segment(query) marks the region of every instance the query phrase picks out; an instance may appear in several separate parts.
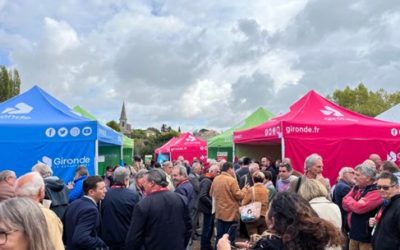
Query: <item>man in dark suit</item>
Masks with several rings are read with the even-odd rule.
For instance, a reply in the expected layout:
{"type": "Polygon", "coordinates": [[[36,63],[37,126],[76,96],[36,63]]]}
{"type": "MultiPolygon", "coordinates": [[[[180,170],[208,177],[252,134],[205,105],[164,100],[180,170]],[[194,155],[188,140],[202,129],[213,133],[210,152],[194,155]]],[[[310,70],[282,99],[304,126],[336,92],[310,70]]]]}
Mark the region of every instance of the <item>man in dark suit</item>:
{"type": "Polygon", "coordinates": [[[99,212],[97,206],[98,202],[104,199],[107,190],[103,179],[99,176],[89,176],[83,183],[83,188],[84,196],[81,198],[73,202],[68,206],[63,218],[64,230],[63,240],[68,250],[89,249],[105,249],[108,247],[101,238],[97,234],[97,230],[100,225],[100,221],[99,212]]]}
{"type": "Polygon", "coordinates": [[[113,174],[113,184],[110,188],[101,204],[101,216],[102,220],[101,231],[101,237],[112,250],[125,250],[125,240],[131,221],[134,208],[138,201],[138,196],[136,192],[127,188],[129,184],[129,177],[130,173],[128,169],[124,167],[117,167],[113,174]]]}
{"type": "Polygon", "coordinates": [[[157,169],[153,169],[145,174],[145,179],[143,185],[147,196],[139,202],[136,206],[133,213],[132,220],[126,239],[126,249],[148,249],[167,250],[171,249],[178,250],[185,250],[188,244],[191,234],[192,228],[189,210],[184,197],[167,189],[168,184],[165,173],[161,170],[157,169]]]}

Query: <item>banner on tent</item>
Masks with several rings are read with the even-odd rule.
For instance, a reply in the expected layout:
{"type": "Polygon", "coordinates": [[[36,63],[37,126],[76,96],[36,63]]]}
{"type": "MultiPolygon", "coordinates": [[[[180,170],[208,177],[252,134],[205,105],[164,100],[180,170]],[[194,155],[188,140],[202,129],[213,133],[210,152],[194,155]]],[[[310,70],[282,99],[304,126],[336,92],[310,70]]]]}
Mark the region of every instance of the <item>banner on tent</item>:
{"type": "Polygon", "coordinates": [[[66,182],[71,181],[73,178],[77,167],[82,165],[87,167],[90,175],[94,175],[95,157],[95,141],[75,141],[68,143],[27,143],[10,145],[10,143],[0,143],[0,170],[6,169],[10,169],[16,172],[17,176],[19,176],[31,171],[32,166],[39,162],[44,163],[52,168],[53,172],[53,175],[58,176],[66,182]]]}
{"type": "Polygon", "coordinates": [[[217,152],[217,161],[226,160],[228,159],[228,152],[217,152]]]}

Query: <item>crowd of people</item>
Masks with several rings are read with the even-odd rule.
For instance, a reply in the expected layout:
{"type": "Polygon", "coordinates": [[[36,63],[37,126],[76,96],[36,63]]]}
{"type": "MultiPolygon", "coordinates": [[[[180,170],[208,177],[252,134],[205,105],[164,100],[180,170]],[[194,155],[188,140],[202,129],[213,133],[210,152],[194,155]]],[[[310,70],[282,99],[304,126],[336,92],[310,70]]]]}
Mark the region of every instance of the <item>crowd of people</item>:
{"type": "Polygon", "coordinates": [[[76,170],[74,180],[67,184],[53,173],[49,166],[39,163],[32,167],[32,171],[19,177],[11,170],[0,171],[0,249],[44,250],[51,249],[116,249],[183,250],[192,248],[197,240],[201,250],[221,249],[296,249],[313,250],[322,249],[379,250],[400,249],[400,171],[395,163],[381,160],[375,153],[357,166],[345,166],[339,171],[336,183],[331,187],[329,180],[322,175],[324,166],[322,157],[317,154],[312,154],[304,160],[304,174],[296,171],[300,166],[293,167],[290,158],[275,161],[269,156],[254,159],[243,157],[233,164],[224,160],[210,162],[206,167],[195,158],[192,163],[180,157],[175,161],[166,161],[161,164],[143,164],[137,156],[132,166],[107,167],[104,176],[89,176],[86,166],[79,166],[76,170]],[[252,220],[242,220],[240,212],[241,208],[252,203],[260,203],[260,213],[252,220]],[[236,241],[237,235],[246,241],[236,241]]]}

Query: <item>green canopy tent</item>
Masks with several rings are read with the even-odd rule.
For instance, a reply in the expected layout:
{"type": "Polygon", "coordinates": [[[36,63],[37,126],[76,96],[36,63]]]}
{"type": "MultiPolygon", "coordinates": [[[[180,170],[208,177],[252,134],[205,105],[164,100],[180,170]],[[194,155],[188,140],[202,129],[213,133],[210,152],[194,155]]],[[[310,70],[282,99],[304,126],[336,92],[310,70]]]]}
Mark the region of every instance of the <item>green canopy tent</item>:
{"type": "MultiPolygon", "coordinates": [[[[103,175],[105,171],[107,165],[113,166],[118,165],[121,161],[121,154],[122,154],[124,161],[129,164],[132,162],[131,155],[129,158],[129,154],[132,155],[133,149],[133,140],[129,138],[124,138],[125,136],[122,139],[122,147],[119,145],[108,143],[99,143],[98,150],[98,174],[103,175]],[[126,157],[126,162],[125,160],[126,157]]],[[[96,117],[95,117],[87,111],[78,105],[73,108],[73,110],[78,113],[87,118],[93,120],[98,121],[96,117]]],[[[105,125],[99,123],[100,125],[105,126],[105,125]]],[[[113,130],[115,133],[119,132],[113,130]]]]}
{"type": "Polygon", "coordinates": [[[274,117],[274,114],[267,110],[261,107],[258,108],[258,109],[241,122],[235,126],[227,130],[221,134],[211,138],[208,141],[208,158],[211,159],[225,158],[229,161],[233,161],[233,132],[250,128],[254,127],[263,123],[274,117]]]}
{"type": "Polygon", "coordinates": [[[133,154],[134,150],[134,139],[132,139],[124,135],[123,136],[123,160],[125,164],[131,165],[132,163],[133,154]]]}

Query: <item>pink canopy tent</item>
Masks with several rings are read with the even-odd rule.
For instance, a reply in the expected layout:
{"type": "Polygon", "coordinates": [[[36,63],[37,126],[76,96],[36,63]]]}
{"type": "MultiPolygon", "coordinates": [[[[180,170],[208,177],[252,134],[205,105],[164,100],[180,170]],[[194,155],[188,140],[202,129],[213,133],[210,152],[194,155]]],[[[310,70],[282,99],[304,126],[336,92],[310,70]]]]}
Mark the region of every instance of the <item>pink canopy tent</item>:
{"type": "Polygon", "coordinates": [[[155,150],[156,160],[159,154],[168,154],[170,155],[169,159],[173,161],[178,159],[179,156],[183,156],[185,160],[188,160],[191,165],[194,157],[200,160],[205,161],[207,157],[207,142],[200,139],[194,136],[190,133],[184,133],[177,137],[173,138],[161,147],[155,150]]]}
{"type": "Polygon", "coordinates": [[[266,154],[271,149],[276,152],[276,148],[279,147],[279,156],[291,158],[294,169],[303,171],[304,159],[312,153],[319,153],[324,159],[324,168],[323,175],[330,179],[331,183],[335,182],[339,170],[344,166],[355,166],[368,158],[371,153],[378,153],[384,160],[387,158],[394,161],[400,160],[400,124],[383,121],[362,115],[346,109],[324,98],[314,91],[310,91],[290,107],[290,111],[283,115],[275,117],[267,122],[249,130],[234,132],[234,142],[237,148],[237,152],[252,152],[252,148],[260,154],[266,154]]]}

